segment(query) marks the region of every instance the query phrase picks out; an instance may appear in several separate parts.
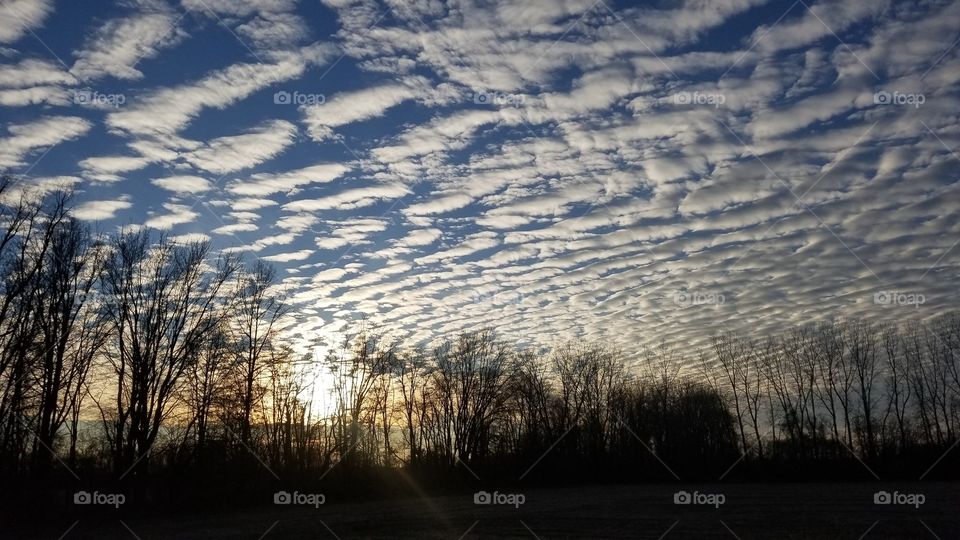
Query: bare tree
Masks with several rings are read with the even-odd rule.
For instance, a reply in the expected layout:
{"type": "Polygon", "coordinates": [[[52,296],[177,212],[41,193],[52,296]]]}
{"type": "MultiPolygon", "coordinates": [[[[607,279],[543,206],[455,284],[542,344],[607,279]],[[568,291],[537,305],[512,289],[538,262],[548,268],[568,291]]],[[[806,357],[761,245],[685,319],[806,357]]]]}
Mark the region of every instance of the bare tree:
{"type": "Polygon", "coordinates": [[[908,368],[905,350],[906,345],[903,337],[896,327],[889,326],[883,330],[882,337],[887,366],[886,388],[887,402],[887,415],[892,411],[896,421],[898,438],[898,446],[901,453],[908,446],[908,438],[907,434],[908,426],[907,414],[911,396],[911,390],[907,375],[908,368]]]}
{"type": "Polygon", "coordinates": [[[108,358],[116,378],[115,407],[108,412],[101,406],[105,428],[113,450],[115,468],[122,474],[132,467],[141,472],[147,472],[150,451],[173,404],[183,375],[197,359],[205,341],[220,324],[228,311],[223,308],[230,300],[223,296],[225,284],[237,270],[236,260],[222,257],[211,272],[206,260],[210,248],[207,243],[174,244],[162,236],[155,245],[151,245],[149,232],[121,233],[114,241],[101,284],[111,336],[108,358]]]}
{"type": "Polygon", "coordinates": [[[877,332],[875,328],[861,321],[848,323],[847,330],[851,364],[856,375],[857,389],[863,422],[861,450],[865,458],[876,457],[876,440],[874,410],[876,405],[873,388],[877,373],[878,365],[877,361],[878,351],[876,336],[877,332]]]}
{"type": "MultiPolygon", "coordinates": [[[[36,434],[37,422],[42,415],[34,413],[36,366],[38,353],[43,352],[39,343],[41,316],[38,307],[41,291],[38,277],[45,261],[51,244],[67,214],[67,194],[57,193],[45,198],[17,186],[12,178],[4,176],[0,181],[0,226],[4,227],[0,235],[0,345],[0,457],[5,458],[2,464],[14,470],[18,469],[29,451],[28,440],[33,435],[35,446],[41,442],[36,434]]],[[[46,409],[53,408],[48,401],[46,409]]]]}
{"type": "Polygon", "coordinates": [[[493,424],[505,402],[512,372],[511,357],[506,345],[496,340],[491,330],[462,334],[454,341],[446,341],[434,351],[435,368],[432,379],[439,407],[437,422],[443,436],[441,450],[446,460],[454,465],[458,461],[471,462],[484,457],[493,424]]]}
{"type": "Polygon", "coordinates": [[[275,338],[277,322],[287,310],[281,297],[276,290],[274,269],[261,261],[257,261],[249,272],[239,274],[238,296],[236,305],[237,309],[232,319],[238,337],[237,350],[237,364],[241,369],[242,386],[240,400],[241,412],[240,439],[245,443],[249,442],[251,434],[251,415],[263,394],[259,387],[259,380],[263,365],[262,359],[265,349],[269,347],[275,338]]]}
{"type": "Polygon", "coordinates": [[[38,412],[34,456],[42,468],[48,465],[53,456],[49,450],[53,448],[58,433],[69,417],[70,447],[69,454],[72,462],[75,458],[80,404],[86,391],[87,376],[95,356],[99,354],[107,338],[102,312],[99,308],[94,287],[101,276],[105,257],[101,244],[93,239],[88,229],[75,219],[65,219],[56,227],[38,277],[38,287],[35,302],[38,307],[39,349],[37,372],[38,412]]]}

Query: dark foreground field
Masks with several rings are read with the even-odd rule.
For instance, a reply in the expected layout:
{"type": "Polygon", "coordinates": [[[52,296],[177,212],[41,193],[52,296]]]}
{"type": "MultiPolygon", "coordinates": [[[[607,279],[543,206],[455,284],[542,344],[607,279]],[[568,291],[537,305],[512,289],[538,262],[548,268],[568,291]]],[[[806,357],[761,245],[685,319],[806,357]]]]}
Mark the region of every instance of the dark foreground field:
{"type": "Polygon", "coordinates": [[[524,491],[525,503],[518,508],[502,505],[475,505],[472,494],[392,501],[338,503],[328,500],[321,508],[286,506],[204,516],[152,517],[117,519],[71,518],[60,523],[50,520],[39,529],[4,528],[3,538],[126,539],[177,539],[388,538],[468,539],[473,538],[633,538],[848,539],[871,538],[885,539],[960,538],[960,485],[953,483],[877,483],[849,484],[802,484],[758,485],[744,484],[627,486],[542,489],[524,491]],[[720,507],[674,504],[674,493],[679,490],[723,495],[726,501],[720,507]],[[881,490],[903,494],[922,494],[926,500],[919,506],[874,504],[874,493],[881,490]]]}

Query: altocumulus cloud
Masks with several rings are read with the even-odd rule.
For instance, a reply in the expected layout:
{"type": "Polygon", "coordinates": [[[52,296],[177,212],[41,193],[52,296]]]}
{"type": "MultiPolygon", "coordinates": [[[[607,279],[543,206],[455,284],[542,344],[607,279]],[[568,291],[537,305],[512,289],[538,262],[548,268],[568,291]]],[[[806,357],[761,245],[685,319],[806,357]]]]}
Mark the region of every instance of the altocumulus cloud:
{"type": "Polygon", "coordinates": [[[712,332],[730,329],[777,330],[823,317],[922,318],[956,302],[959,225],[960,51],[960,0],[914,3],[908,9],[884,0],[778,3],[755,0],[686,1],[638,6],[609,2],[557,0],[440,3],[330,0],[310,9],[296,1],[244,2],[230,0],[121,2],[80,11],[42,0],[13,0],[0,5],[0,109],[0,167],[35,180],[65,178],[78,194],[77,217],[91,221],[158,228],[179,239],[210,239],[216,249],[250,252],[280,267],[293,307],[287,327],[330,334],[361,315],[427,343],[439,333],[486,325],[545,344],[575,336],[616,341],[629,350],[663,339],[697,346],[712,332]],[[905,312],[873,301],[882,290],[924,294],[928,302],[905,312]],[[79,106],[75,94],[113,96],[114,107],[79,106]],[[65,27],[80,24],[73,44],[43,45],[65,27]],[[330,25],[317,24],[309,9],[323,10],[330,25]]]}

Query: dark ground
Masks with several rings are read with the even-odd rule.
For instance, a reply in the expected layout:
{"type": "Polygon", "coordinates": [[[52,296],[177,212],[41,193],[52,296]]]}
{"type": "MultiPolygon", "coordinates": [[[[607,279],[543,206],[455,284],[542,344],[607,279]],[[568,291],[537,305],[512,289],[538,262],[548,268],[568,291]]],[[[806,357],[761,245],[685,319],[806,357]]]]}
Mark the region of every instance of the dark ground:
{"type": "Polygon", "coordinates": [[[338,503],[329,499],[322,507],[269,506],[258,509],[203,515],[168,517],[118,517],[102,514],[53,520],[30,528],[3,527],[0,538],[125,539],[181,539],[386,538],[461,539],[486,538],[537,538],[542,539],[593,538],[844,539],[937,539],[960,538],[960,483],[866,483],[750,484],[605,486],[553,489],[532,489],[524,492],[527,501],[521,507],[474,505],[472,494],[388,501],[338,503]],[[674,505],[674,492],[723,493],[727,501],[721,507],[674,505]],[[924,494],[926,501],[921,507],[873,504],[875,491],[924,494]]]}

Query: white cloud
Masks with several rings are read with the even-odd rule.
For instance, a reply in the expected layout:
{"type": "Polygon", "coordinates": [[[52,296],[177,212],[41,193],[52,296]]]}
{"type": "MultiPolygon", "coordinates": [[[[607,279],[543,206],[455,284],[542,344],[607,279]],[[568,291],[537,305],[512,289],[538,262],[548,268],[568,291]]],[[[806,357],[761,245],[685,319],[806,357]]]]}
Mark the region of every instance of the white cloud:
{"type": "Polygon", "coordinates": [[[261,173],[252,175],[248,181],[236,181],[228,186],[228,190],[236,195],[247,196],[264,196],[282,192],[287,192],[308,184],[317,183],[328,183],[338,178],[351,169],[349,166],[340,164],[319,164],[304,168],[292,170],[281,173],[261,173]]]}
{"type": "Polygon", "coordinates": [[[176,244],[182,244],[201,243],[210,241],[210,236],[203,233],[189,233],[185,234],[179,235],[169,237],[169,241],[176,244]]]}
{"type": "Polygon", "coordinates": [[[309,30],[304,20],[299,16],[288,13],[271,13],[267,12],[236,28],[239,35],[251,40],[255,47],[265,49],[285,48],[302,41],[309,35],[309,30]]]}
{"type": "Polygon", "coordinates": [[[263,260],[274,262],[283,262],[298,261],[307,259],[315,251],[308,249],[287,253],[283,253],[270,256],[262,257],[263,260]]]}
{"type": "Polygon", "coordinates": [[[52,117],[48,116],[30,123],[9,125],[7,129],[9,136],[0,139],[0,167],[16,167],[25,164],[24,158],[32,153],[81,136],[88,132],[92,125],[89,121],[79,117],[59,116],[52,117]]]}
{"type": "Polygon", "coordinates": [[[103,156],[99,157],[92,157],[81,160],[79,164],[83,171],[84,176],[91,179],[103,182],[114,182],[122,179],[121,173],[129,172],[141,169],[152,163],[150,159],[140,156],[103,156]]]}
{"type": "Polygon", "coordinates": [[[27,58],[15,64],[0,64],[0,86],[11,88],[18,88],[39,87],[55,85],[69,85],[76,84],[76,79],[57,64],[46,60],[27,58]]]}
{"type": "Polygon", "coordinates": [[[151,180],[151,183],[166,190],[171,191],[180,195],[186,195],[200,193],[210,190],[211,186],[209,180],[196,176],[173,176],[169,177],[151,180]]]}
{"type": "Polygon", "coordinates": [[[72,215],[80,219],[91,221],[108,220],[114,218],[119,211],[131,208],[132,203],[124,199],[119,199],[115,200],[102,200],[88,201],[80,204],[72,210],[72,215]]]}
{"type": "Polygon", "coordinates": [[[132,133],[161,135],[174,133],[184,127],[205,108],[223,109],[259,90],[283,81],[300,77],[309,66],[324,63],[332,56],[333,50],[330,46],[315,44],[293,52],[278,53],[273,63],[239,63],[211,73],[195,82],[156,90],[119,111],[110,114],[107,118],[107,125],[112,128],[132,133]]]}
{"type": "Polygon", "coordinates": [[[6,0],[0,4],[0,43],[9,43],[17,41],[27,33],[39,27],[52,10],[52,2],[48,0],[6,0]]]}
{"type": "Polygon", "coordinates": [[[426,246],[432,244],[442,236],[442,231],[435,228],[429,228],[427,229],[419,229],[412,231],[404,237],[396,242],[397,246],[405,247],[420,246],[426,246]]]}
{"type": "Polygon", "coordinates": [[[82,49],[76,52],[77,59],[70,72],[81,79],[88,80],[109,76],[121,79],[140,79],[144,74],[136,68],[138,64],[157,55],[161,49],[169,47],[180,41],[187,34],[177,27],[181,17],[160,1],[140,1],[140,12],[128,17],[112,19],[96,30],[82,49]]]}
{"type": "Polygon", "coordinates": [[[261,209],[264,208],[277,205],[277,202],[270,199],[250,197],[233,200],[230,204],[231,209],[236,212],[242,212],[261,209]]]}
{"type": "Polygon", "coordinates": [[[225,225],[214,229],[210,232],[220,235],[231,235],[240,232],[251,232],[256,231],[260,228],[256,224],[250,223],[236,223],[225,225]]]}
{"type": "Polygon", "coordinates": [[[214,138],[201,147],[184,155],[185,160],[198,168],[218,174],[233,172],[252,167],[276,156],[293,143],[297,130],[295,126],[289,122],[281,120],[270,120],[244,134],[214,138]]]}
{"type": "Polygon", "coordinates": [[[425,94],[428,83],[425,79],[418,77],[402,83],[388,84],[351,92],[328,96],[328,101],[322,104],[303,107],[304,121],[312,138],[318,142],[332,137],[336,128],[349,124],[381,116],[389,109],[405,101],[425,94]]]}
{"type": "Polygon", "coordinates": [[[296,200],[285,204],[283,208],[288,211],[313,211],[333,209],[354,209],[372,205],[382,200],[400,197],[409,193],[409,189],[404,185],[395,183],[388,183],[346,190],[331,196],[315,199],[296,200]]]}
{"type": "Polygon", "coordinates": [[[186,9],[209,15],[211,11],[217,14],[245,17],[259,11],[270,13],[292,11],[296,6],[298,0],[182,0],[182,5],[186,9]]]}
{"type": "Polygon", "coordinates": [[[143,226],[162,230],[169,229],[177,225],[193,222],[198,216],[198,213],[194,211],[188,206],[171,203],[164,203],[163,207],[169,212],[164,214],[154,215],[145,222],[143,226]]]}

